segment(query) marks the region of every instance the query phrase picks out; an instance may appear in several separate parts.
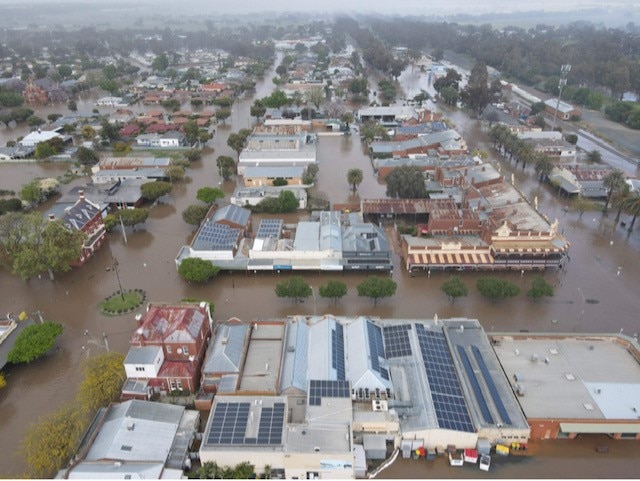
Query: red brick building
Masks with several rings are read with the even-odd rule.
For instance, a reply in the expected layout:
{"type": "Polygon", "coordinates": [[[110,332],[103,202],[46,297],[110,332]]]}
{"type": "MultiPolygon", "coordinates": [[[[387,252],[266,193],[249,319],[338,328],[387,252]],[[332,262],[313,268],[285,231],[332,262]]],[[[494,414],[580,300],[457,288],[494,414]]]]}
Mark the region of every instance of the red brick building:
{"type": "Polygon", "coordinates": [[[138,327],[130,341],[131,347],[124,362],[127,379],[120,399],[146,399],[155,394],[165,394],[175,391],[188,391],[192,393],[198,389],[200,380],[200,370],[211,333],[212,320],[208,303],[192,304],[149,304],[147,312],[138,319],[138,327]]]}

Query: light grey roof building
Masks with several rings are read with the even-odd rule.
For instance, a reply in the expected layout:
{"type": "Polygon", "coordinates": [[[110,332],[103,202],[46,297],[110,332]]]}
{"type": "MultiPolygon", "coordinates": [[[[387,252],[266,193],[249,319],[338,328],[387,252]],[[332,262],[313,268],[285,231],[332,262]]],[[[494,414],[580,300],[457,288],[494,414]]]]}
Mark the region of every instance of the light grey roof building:
{"type": "Polygon", "coordinates": [[[199,422],[199,412],[190,411],[181,406],[144,401],[133,400],[122,403],[113,404],[98,413],[82,441],[79,449],[67,470],[60,473],[59,477],[71,479],[136,479],[149,478],[154,479],[179,477],[188,460],[188,452],[199,422]]]}

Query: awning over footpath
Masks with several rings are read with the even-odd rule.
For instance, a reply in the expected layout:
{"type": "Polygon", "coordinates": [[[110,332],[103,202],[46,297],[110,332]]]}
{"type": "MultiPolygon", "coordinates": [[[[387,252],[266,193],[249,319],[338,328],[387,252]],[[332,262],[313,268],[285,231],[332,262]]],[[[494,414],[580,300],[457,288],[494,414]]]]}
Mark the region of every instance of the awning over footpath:
{"type": "Polygon", "coordinates": [[[417,253],[409,255],[409,264],[413,266],[466,266],[489,265],[493,264],[493,259],[489,253],[476,252],[472,253],[454,253],[438,252],[436,253],[417,253]]]}

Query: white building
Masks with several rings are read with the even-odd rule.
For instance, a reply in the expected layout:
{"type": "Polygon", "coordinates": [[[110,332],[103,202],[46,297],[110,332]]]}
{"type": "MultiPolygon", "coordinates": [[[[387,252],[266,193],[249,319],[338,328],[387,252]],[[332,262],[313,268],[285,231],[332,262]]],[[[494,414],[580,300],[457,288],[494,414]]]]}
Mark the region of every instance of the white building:
{"type": "Polygon", "coordinates": [[[39,143],[48,141],[54,138],[59,138],[63,140],[66,140],[64,136],[55,131],[42,131],[38,130],[30,133],[25,136],[18,144],[24,147],[35,147],[39,143]]]}
{"type": "Polygon", "coordinates": [[[128,105],[122,97],[107,96],[101,98],[96,101],[96,105],[99,106],[122,107],[128,105]]]}

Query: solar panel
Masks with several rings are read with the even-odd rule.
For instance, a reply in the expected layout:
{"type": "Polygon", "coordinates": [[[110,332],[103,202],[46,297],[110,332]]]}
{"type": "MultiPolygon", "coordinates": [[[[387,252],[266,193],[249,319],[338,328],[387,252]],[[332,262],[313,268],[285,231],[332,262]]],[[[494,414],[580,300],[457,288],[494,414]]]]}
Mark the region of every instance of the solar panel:
{"type": "Polygon", "coordinates": [[[458,345],[457,348],[461,358],[476,398],[476,401],[479,406],[483,417],[486,423],[494,424],[494,421],[490,411],[483,393],[482,392],[478,381],[466,351],[463,346],[458,345]]]}
{"type": "Polygon", "coordinates": [[[501,418],[502,418],[503,423],[511,425],[512,422],[508,413],[500,396],[497,388],[478,347],[474,345],[472,349],[475,358],[482,373],[501,418]]]}
{"type": "Polygon", "coordinates": [[[380,366],[380,359],[386,359],[382,333],[382,329],[378,326],[367,320],[367,326],[369,349],[371,360],[371,368],[379,373],[383,378],[387,380],[389,379],[388,372],[380,366]]]}
{"type": "Polygon", "coordinates": [[[453,362],[444,334],[440,332],[427,331],[422,324],[416,324],[416,330],[423,361],[429,384],[439,426],[446,429],[468,432],[476,432],[472,424],[453,362]]]}
{"type": "Polygon", "coordinates": [[[264,219],[260,222],[258,230],[256,234],[256,238],[266,238],[271,237],[276,238],[280,238],[280,234],[282,230],[283,223],[283,219],[264,219]]]}
{"type": "Polygon", "coordinates": [[[349,381],[343,380],[310,380],[309,391],[309,405],[316,406],[321,405],[321,398],[349,398],[351,394],[350,384],[349,381]]]}
{"type": "Polygon", "coordinates": [[[338,380],[345,380],[346,373],[345,372],[344,349],[344,337],[343,326],[337,322],[331,334],[332,340],[332,366],[336,371],[338,380]]]}
{"type": "Polygon", "coordinates": [[[275,403],[273,407],[263,407],[260,414],[257,437],[245,437],[249,420],[250,403],[217,403],[213,413],[213,417],[207,439],[207,444],[216,445],[226,444],[231,445],[254,444],[282,444],[282,431],[284,424],[285,403],[275,403]]]}
{"type": "Polygon", "coordinates": [[[385,351],[387,359],[398,357],[411,356],[412,354],[409,337],[409,330],[411,330],[411,324],[403,324],[401,325],[387,326],[383,328],[385,351]]]}

